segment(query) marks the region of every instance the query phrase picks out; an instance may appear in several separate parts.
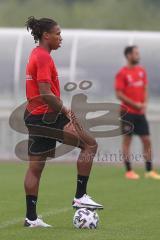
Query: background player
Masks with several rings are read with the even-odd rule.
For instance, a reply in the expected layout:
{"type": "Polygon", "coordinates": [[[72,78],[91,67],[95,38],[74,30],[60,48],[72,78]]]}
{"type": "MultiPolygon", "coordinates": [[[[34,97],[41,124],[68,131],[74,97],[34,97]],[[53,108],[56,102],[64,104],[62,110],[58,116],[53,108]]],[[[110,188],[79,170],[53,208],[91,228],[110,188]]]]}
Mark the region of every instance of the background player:
{"type": "Polygon", "coordinates": [[[116,95],[118,99],[122,101],[121,108],[121,116],[124,121],[130,122],[134,126],[133,130],[131,130],[131,125],[126,122],[122,122],[122,132],[126,135],[123,135],[123,142],[122,147],[126,172],[125,176],[129,179],[139,179],[139,175],[132,170],[130,159],[130,147],[132,139],[133,133],[139,136],[143,145],[143,150],[145,161],[146,167],[146,171],[145,178],[160,179],[160,175],[152,170],[151,142],[149,134],[149,128],[147,120],[145,115],[146,113],[146,109],[148,98],[148,84],[147,75],[145,69],[139,65],[140,57],[139,50],[137,46],[130,46],[125,48],[124,53],[127,61],[127,65],[121,69],[116,76],[115,85],[116,95]],[[126,134],[124,133],[129,132],[126,134]]]}
{"type": "Polygon", "coordinates": [[[25,115],[25,122],[29,132],[29,146],[28,150],[29,156],[29,167],[26,174],[25,181],[26,203],[27,209],[25,222],[25,226],[34,227],[40,226],[45,227],[51,226],[45,223],[37,215],[36,208],[40,179],[47,157],[54,156],[54,149],[56,145],[56,140],[55,140],[41,136],[34,136],[33,132],[36,128],[37,125],[46,129],[60,129],[62,134],[60,139],[63,143],[79,147],[81,150],[77,163],[77,188],[72,207],[77,208],[86,207],[96,209],[103,209],[102,205],[93,201],[86,193],[87,184],[91,169],[93,160],[97,150],[97,144],[95,140],[85,132],[78,122],[73,112],[66,109],[63,105],[60,95],[59,80],[55,64],[50,54],[52,50],[58,49],[62,44],[61,30],[58,24],[52,19],[43,18],[38,20],[31,16],[26,23],[28,30],[31,30],[31,34],[34,38],[35,42],[39,42],[39,45],[32,50],[26,69],[26,92],[28,103],[25,115]]]}

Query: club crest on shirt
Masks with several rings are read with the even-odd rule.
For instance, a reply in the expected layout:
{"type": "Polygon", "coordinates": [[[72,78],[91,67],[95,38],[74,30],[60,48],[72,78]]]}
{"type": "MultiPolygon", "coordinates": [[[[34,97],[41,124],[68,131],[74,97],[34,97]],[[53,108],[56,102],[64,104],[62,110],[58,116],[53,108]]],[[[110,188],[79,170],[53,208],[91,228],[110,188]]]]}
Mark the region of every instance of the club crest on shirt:
{"type": "Polygon", "coordinates": [[[143,78],[144,76],[144,72],[142,71],[141,70],[138,74],[140,78],[143,78]]]}

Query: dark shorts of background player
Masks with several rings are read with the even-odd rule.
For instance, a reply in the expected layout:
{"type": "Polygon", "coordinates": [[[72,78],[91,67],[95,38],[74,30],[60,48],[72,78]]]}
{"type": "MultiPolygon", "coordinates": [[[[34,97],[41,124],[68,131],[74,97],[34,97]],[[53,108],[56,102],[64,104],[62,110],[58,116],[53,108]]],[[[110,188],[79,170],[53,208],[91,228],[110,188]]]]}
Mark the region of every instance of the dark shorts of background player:
{"type": "Polygon", "coordinates": [[[130,136],[134,134],[137,135],[141,136],[148,135],[150,134],[149,129],[149,125],[145,115],[144,114],[142,115],[137,114],[127,113],[123,111],[122,110],[120,114],[121,116],[121,120],[124,120],[122,121],[121,122],[121,126],[122,134],[125,134],[130,136]]]}
{"type": "Polygon", "coordinates": [[[34,115],[30,114],[26,109],[24,116],[24,118],[25,124],[28,129],[29,136],[28,143],[28,155],[31,156],[39,156],[54,157],[56,145],[56,141],[63,142],[63,130],[65,125],[71,121],[62,113],[60,113],[57,115],[50,113],[43,115],[34,115]],[[59,137],[56,136],[54,139],[54,133],[55,129],[59,131],[58,135],[59,137]]]}

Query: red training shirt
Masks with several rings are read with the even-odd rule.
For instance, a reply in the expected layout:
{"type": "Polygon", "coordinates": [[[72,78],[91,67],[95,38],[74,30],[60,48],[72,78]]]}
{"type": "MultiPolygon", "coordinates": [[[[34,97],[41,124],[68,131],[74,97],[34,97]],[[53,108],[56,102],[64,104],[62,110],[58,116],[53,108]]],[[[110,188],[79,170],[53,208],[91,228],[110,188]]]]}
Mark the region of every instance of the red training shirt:
{"type": "Polygon", "coordinates": [[[39,87],[38,88],[38,83],[50,83],[51,87],[51,90],[55,96],[60,97],[60,89],[58,75],[54,62],[51,56],[47,50],[39,46],[32,50],[28,63],[26,67],[26,96],[28,101],[27,110],[33,114],[35,115],[42,114],[49,112],[53,112],[54,110],[48,107],[47,105],[40,96],[39,87]],[[32,100],[36,97],[37,97],[36,100],[32,100]]]}
{"type": "MultiPolygon", "coordinates": [[[[121,69],[120,70],[116,76],[115,83],[115,89],[118,90],[122,91],[123,94],[135,102],[139,102],[144,103],[145,99],[145,87],[146,87],[148,83],[147,76],[146,72],[144,68],[140,66],[134,66],[132,69],[126,66],[121,69]]],[[[121,107],[121,108],[126,110],[130,113],[137,114],[144,114],[143,110],[138,110],[131,106],[126,104],[127,103],[122,102],[121,107]]]]}

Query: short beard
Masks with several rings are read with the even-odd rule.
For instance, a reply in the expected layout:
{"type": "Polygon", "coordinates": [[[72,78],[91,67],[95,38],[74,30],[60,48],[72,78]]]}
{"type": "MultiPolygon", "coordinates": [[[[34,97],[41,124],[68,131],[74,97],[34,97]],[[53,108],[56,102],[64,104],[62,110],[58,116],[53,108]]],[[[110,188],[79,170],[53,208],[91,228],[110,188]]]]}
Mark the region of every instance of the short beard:
{"type": "Polygon", "coordinates": [[[139,64],[139,60],[135,61],[130,62],[132,63],[130,64],[135,65],[139,64]]]}

